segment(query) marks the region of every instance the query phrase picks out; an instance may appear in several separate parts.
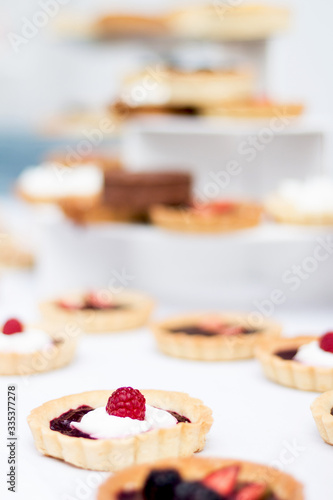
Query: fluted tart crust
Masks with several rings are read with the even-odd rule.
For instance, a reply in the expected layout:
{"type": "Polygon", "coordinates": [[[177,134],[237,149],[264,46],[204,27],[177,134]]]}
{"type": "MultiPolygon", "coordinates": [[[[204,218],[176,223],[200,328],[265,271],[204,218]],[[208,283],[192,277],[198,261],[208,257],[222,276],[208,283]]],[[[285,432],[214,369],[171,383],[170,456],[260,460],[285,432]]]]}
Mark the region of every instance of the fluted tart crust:
{"type": "Polygon", "coordinates": [[[118,331],[141,327],[147,322],[152,312],[154,305],[154,301],[148,296],[140,292],[134,291],[124,291],[119,293],[115,293],[113,297],[114,304],[122,307],[113,309],[85,310],[81,309],[77,310],[72,310],[61,307],[59,303],[62,299],[74,300],[79,299],[85,295],[81,292],[74,293],[61,297],[40,303],[39,308],[45,322],[53,324],[67,324],[75,321],[76,325],[84,332],[89,333],[97,333],[118,331]]]}
{"type": "Polygon", "coordinates": [[[262,366],[265,375],[271,380],[279,384],[289,387],[301,390],[322,392],[327,391],[333,388],[333,368],[306,365],[296,361],[283,359],[276,355],[278,351],[297,349],[303,345],[319,339],[318,337],[308,336],[300,336],[292,338],[283,338],[275,340],[263,342],[257,348],[255,354],[262,366]]]}
{"type": "Polygon", "coordinates": [[[50,338],[50,343],[43,348],[34,352],[25,353],[15,352],[0,352],[0,375],[18,375],[23,376],[45,372],[60,368],[70,363],[75,355],[77,343],[77,337],[67,334],[64,330],[57,328],[49,329],[42,327],[45,332],[49,334],[50,338]]]}
{"type": "Polygon", "coordinates": [[[263,320],[259,325],[251,320],[250,316],[245,314],[227,313],[199,313],[173,317],[165,321],[154,323],[151,326],[154,335],[159,349],[166,354],[171,356],[195,360],[212,361],[224,361],[250,358],[254,356],[254,350],[257,343],[266,337],[272,338],[279,337],[282,327],[273,321],[269,320],[263,320]],[[228,335],[215,335],[211,336],[197,335],[189,335],[186,333],[173,333],[169,330],[173,328],[184,327],[197,324],[206,319],[213,317],[225,323],[257,330],[255,333],[248,334],[228,335]]]}
{"type": "Polygon", "coordinates": [[[195,399],[184,393],[167,391],[151,390],[144,390],[140,391],[145,396],[147,404],[163,409],[176,412],[187,417],[191,422],[182,422],[170,428],[157,429],[126,438],[108,439],[92,439],[72,437],[50,429],[50,421],[67,411],[83,405],[88,405],[94,408],[104,406],[113,390],[105,391],[101,390],[77,394],[50,401],[33,410],[27,419],[32,432],[37,450],[46,455],[63,460],[80,468],[103,471],[116,471],[133,465],[166,458],[189,456],[204,448],[206,436],[213,422],[211,410],[202,403],[199,399],[195,399]]]}
{"type": "Polygon", "coordinates": [[[333,390],[326,392],[322,394],[312,403],[311,408],[312,414],[316,424],[321,437],[327,444],[333,445],[333,415],[332,411],[333,407],[333,390]]]}

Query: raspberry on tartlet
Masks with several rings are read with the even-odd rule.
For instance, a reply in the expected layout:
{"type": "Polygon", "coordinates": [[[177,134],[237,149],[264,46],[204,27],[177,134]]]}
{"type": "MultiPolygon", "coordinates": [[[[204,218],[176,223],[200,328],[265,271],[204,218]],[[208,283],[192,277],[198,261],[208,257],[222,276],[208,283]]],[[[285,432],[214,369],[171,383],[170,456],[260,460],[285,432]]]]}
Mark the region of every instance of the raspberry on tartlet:
{"type": "Polygon", "coordinates": [[[122,387],[113,392],[109,398],[106,406],[106,410],[109,415],[126,418],[124,417],[140,420],[144,420],[146,411],[146,400],[142,393],[138,390],[130,387],[122,387]]]}
{"type": "Polygon", "coordinates": [[[2,331],[5,335],[11,335],[16,333],[20,333],[24,331],[24,329],[23,325],[20,321],[15,318],[10,318],[12,319],[7,320],[3,326],[2,331]]]}
{"type": "Polygon", "coordinates": [[[333,353],[333,332],[328,332],[320,338],[319,343],[321,349],[327,352],[333,353]]]}

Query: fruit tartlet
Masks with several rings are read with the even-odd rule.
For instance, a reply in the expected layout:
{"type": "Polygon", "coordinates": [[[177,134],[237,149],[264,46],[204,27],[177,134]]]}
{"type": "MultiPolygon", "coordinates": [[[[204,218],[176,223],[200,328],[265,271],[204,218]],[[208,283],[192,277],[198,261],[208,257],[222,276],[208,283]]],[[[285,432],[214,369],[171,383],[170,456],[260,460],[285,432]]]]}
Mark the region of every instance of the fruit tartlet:
{"type": "Polygon", "coordinates": [[[43,372],[59,368],[70,363],[75,353],[76,347],[76,339],[66,335],[60,330],[55,333],[46,331],[42,328],[25,325],[16,318],[11,318],[5,322],[0,332],[0,375],[26,375],[43,372]]]}
{"type": "Polygon", "coordinates": [[[265,205],[266,212],[274,219],[278,222],[291,224],[308,225],[333,225],[333,182],[331,177],[318,177],[310,178],[305,181],[293,180],[285,180],[279,187],[276,192],[268,196],[265,205]]]}
{"type": "Polygon", "coordinates": [[[142,114],[198,115],[203,114],[205,109],[230,100],[245,100],[251,98],[255,91],[255,81],[253,73],[246,69],[237,69],[218,67],[211,68],[197,66],[193,68],[185,67],[180,63],[173,66],[159,67],[156,85],[150,87],[150,91],[140,98],[140,103],[135,97],[138,86],[146,86],[146,82],[151,80],[152,76],[149,70],[130,75],[123,81],[122,95],[109,110],[115,114],[126,118],[142,114]]]}
{"type": "Polygon", "coordinates": [[[179,37],[201,38],[219,40],[234,40],[238,41],[257,40],[261,40],[267,37],[286,31],[289,25],[290,13],[288,9],[274,5],[268,5],[257,3],[248,3],[244,4],[240,2],[231,5],[224,2],[216,2],[208,5],[197,5],[181,8],[171,12],[168,18],[169,27],[171,32],[179,37]]]}
{"type": "Polygon", "coordinates": [[[84,293],[74,293],[40,303],[40,311],[46,323],[63,324],[74,321],[83,332],[92,333],[97,333],[124,330],[140,327],[144,325],[148,320],[155,304],[152,299],[143,293],[135,291],[126,291],[114,293],[106,289],[84,293]]]}
{"type": "Polygon", "coordinates": [[[249,202],[243,202],[228,200],[220,200],[197,205],[180,207],[168,207],[160,205],[152,207],[150,213],[150,217],[153,223],[163,228],[177,231],[199,233],[213,233],[226,232],[254,227],[260,224],[262,215],[262,209],[259,205],[249,202]]]}
{"type": "Polygon", "coordinates": [[[115,471],[132,465],[165,458],[188,456],[203,449],[207,434],[212,424],[212,411],[201,402],[183,393],[153,390],[139,391],[130,387],[123,387],[113,391],[93,391],[64,397],[44,404],[30,413],[28,421],[38,450],[46,455],[61,459],[81,468],[104,471],[115,471]]]}
{"type": "Polygon", "coordinates": [[[297,389],[303,390],[323,392],[333,389],[333,332],[329,332],[320,337],[303,336],[291,338],[282,338],[277,340],[267,341],[258,346],[255,353],[262,366],[265,375],[270,379],[280,384],[297,389]]]}
{"type": "Polygon", "coordinates": [[[99,204],[103,189],[103,172],[98,166],[91,164],[83,164],[70,167],[56,162],[50,162],[34,167],[28,168],[21,173],[17,181],[16,190],[19,196],[26,201],[33,203],[52,203],[57,204],[66,210],[79,211],[89,210],[99,204]]]}
{"type": "Polygon", "coordinates": [[[109,478],[100,488],[96,500],[255,500],[303,500],[303,486],[290,475],[270,467],[240,460],[213,458],[192,458],[187,458],[168,460],[152,464],[139,465],[123,471],[109,478]]]}
{"type": "Polygon", "coordinates": [[[333,445],[333,390],[321,394],[319,397],[318,396],[311,406],[311,411],[321,437],[327,444],[333,445]]]}
{"type": "Polygon", "coordinates": [[[196,360],[213,361],[224,361],[250,358],[254,356],[254,350],[257,343],[266,337],[273,338],[278,337],[281,332],[281,325],[269,320],[263,320],[259,326],[252,321],[246,314],[224,313],[199,313],[190,315],[178,316],[151,325],[158,346],[161,351],[171,356],[196,360]]]}

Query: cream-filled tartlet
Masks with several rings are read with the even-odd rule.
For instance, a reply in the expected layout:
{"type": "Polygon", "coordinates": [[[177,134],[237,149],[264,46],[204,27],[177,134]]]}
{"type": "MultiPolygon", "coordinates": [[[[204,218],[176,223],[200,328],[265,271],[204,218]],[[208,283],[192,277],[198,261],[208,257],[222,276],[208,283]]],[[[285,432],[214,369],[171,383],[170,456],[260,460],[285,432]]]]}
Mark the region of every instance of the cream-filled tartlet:
{"type": "Polygon", "coordinates": [[[47,371],[61,367],[69,363],[72,359],[74,355],[76,347],[76,340],[66,336],[60,332],[57,334],[50,334],[42,328],[25,325],[19,320],[13,318],[6,321],[1,330],[0,335],[0,375],[25,375],[47,371]]]}
{"type": "Polygon", "coordinates": [[[322,392],[333,389],[333,332],[329,332],[320,337],[305,337],[285,338],[261,344],[256,350],[256,355],[260,362],[267,377],[276,382],[297,389],[322,392]]]}
{"type": "Polygon", "coordinates": [[[267,213],[278,222],[294,224],[317,225],[333,225],[333,179],[326,177],[315,177],[310,178],[305,181],[293,180],[287,180],[282,183],[276,192],[271,194],[267,199],[265,205],[267,213]]]}
{"type": "Polygon", "coordinates": [[[28,168],[22,172],[17,181],[16,189],[19,196],[25,200],[32,203],[55,203],[67,209],[80,210],[87,210],[95,206],[99,203],[103,188],[104,182],[102,170],[97,166],[93,164],[84,164],[73,167],[64,166],[62,163],[50,162],[34,167],[28,168]]]}
{"type": "Polygon", "coordinates": [[[47,403],[32,411],[28,419],[35,441],[37,449],[46,455],[61,459],[79,467],[95,470],[114,471],[135,464],[168,457],[189,456],[204,447],[206,435],[212,424],[211,410],[203,405],[201,401],[182,393],[149,390],[141,391],[128,387],[123,387],[111,393],[107,391],[94,391],[61,398],[47,403]]]}
{"type": "Polygon", "coordinates": [[[148,296],[138,291],[128,290],[117,293],[107,289],[88,292],[76,292],[57,297],[41,303],[39,307],[43,318],[47,324],[55,324],[62,325],[74,321],[79,328],[84,332],[89,333],[111,332],[141,327],[147,322],[152,312],[154,305],[154,301],[148,296]]]}

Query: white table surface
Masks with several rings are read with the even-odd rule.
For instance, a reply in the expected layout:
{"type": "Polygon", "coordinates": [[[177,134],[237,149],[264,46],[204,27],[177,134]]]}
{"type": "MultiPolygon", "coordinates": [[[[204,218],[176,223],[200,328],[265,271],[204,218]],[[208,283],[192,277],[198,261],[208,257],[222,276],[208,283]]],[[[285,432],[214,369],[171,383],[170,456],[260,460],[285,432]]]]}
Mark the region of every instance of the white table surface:
{"type": "MultiPolygon", "coordinates": [[[[260,367],[255,361],[206,363],[172,359],[158,352],[148,329],[143,328],[137,331],[87,336],[82,338],[75,361],[68,367],[45,374],[32,376],[25,380],[18,377],[2,377],[0,381],[1,420],[0,455],[0,498],[23,500],[93,500],[96,496],[96,486],[109,474],[82,470],[57,460],[45,457],[36,451],[26,420],[30,410],[48,400],[68,394],[97,389],[112,389],[126,385],[144,388],[184,391],[201,399],[213,409],[215,420],[205,449],[200,455],[241,458],[279,466],[285,471],[293,474],[306,485],[306,500],[332,500],[333,482],[332,468],[333,462],[333,449],[321,440],[311,415],[309,407],[317,394],[292,390],[272,383],[264,378],[260,367]],[[7,471],[5,442],[6,392],[7,385],[13,383],[18,385],[18,487],[15,495],[5,490],[5,475],[7,471]]],[[[34,295],[34,277],[28,273],[16,273],[3,276],[0,282],[0,322],[12,314],[31,320],[36,314],[34,295]]],[[[325,310],[280,311],[278,319],[283,321],[286,334],[292,335],[305,332],[321,332],[332,328],[333,312],[325,310]]],[[[155,317],[162,317],[181,308],[173,305],[163,305],[156,310],[155,317]]]]}

